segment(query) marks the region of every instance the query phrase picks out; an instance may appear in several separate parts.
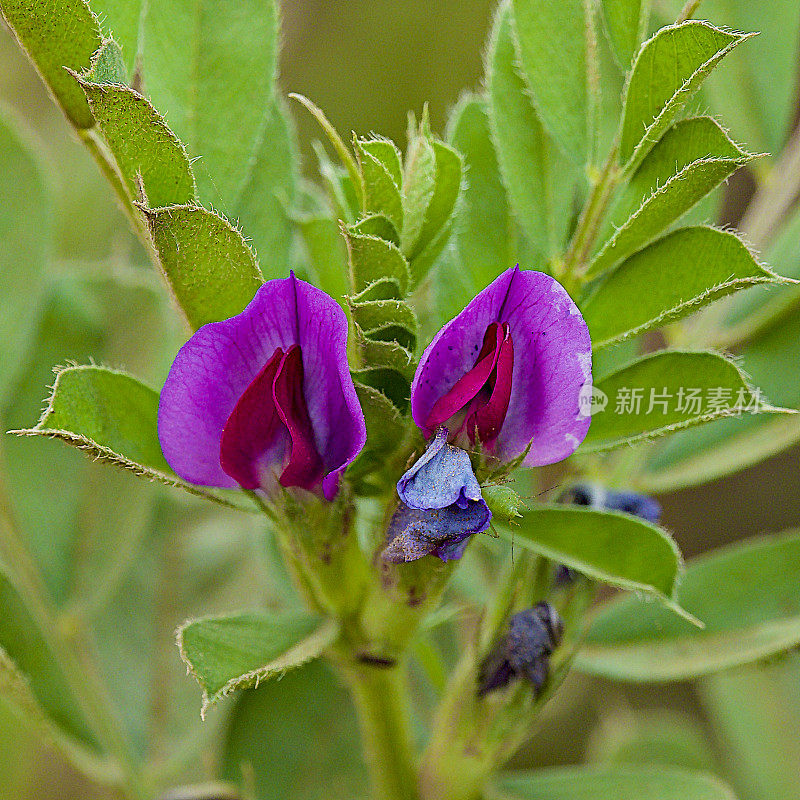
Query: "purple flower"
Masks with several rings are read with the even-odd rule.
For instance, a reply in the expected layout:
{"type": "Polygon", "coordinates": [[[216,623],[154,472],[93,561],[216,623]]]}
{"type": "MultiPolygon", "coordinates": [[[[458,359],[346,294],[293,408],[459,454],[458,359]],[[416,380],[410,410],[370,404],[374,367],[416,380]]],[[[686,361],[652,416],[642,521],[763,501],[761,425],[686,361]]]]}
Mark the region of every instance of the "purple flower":
{"type": "Polygon", "coordinates": [[[354,460],[366,441],[365,422],[349,371],[346,354],[348,324],[344,313],[333,298],[291,274],[289,278],[269,281],[260,288],[242,314],[201,327],[178,352],[161,394],[158,418],[158,434],[166,461],[180,477],[194,484],[224,488],[241,488],[273,494],[279,487],[298,487],[323,494],[328,501],[335,497],[343,471],[354,460]]]}
{"type": "Polygon", "coordinates": [[[465,451],[447,443],[448,429],[441,427],[424,454],[398,481],[397,490],[401,501],[390,523],[387,535],[388,544],[381,557],[390,562],[403,562],[415,560],[426,555],[434,555],[445,561],[460,558],[466,547],[469,537],[488,528],[491,520],[491,512],[482,498],[479,484],[473,472],[469,456],[465,451]]]}
{"type": "Polygon", "coordinates": [[[447,425],[455,440],[466,447],[477,443],[501,461],[511,461],[530,448],[523,464],[537,466],[558,462],[575,452],[588,431],[590,420],[581,407],[580,400],[591,388],[591,344],[588,329],[576,305],[558,282],[544,273],[520,270],[518,266],[503,273],[439,331],[422,356],[411,386],[411,407],[414,420],[428,437],[441,425],[447,425]]]}

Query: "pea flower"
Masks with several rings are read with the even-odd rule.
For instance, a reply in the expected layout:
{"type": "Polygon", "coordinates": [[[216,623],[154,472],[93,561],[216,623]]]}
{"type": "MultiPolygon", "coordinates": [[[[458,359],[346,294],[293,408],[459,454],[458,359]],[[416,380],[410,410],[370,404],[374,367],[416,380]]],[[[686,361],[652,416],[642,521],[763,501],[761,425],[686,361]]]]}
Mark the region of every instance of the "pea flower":
{"type": "Polygon", "coordinates": [[[478,695],[482,696],[492,691],[506,686],[515,678],[526,678],[538,693],[548,677],[550,655],[560,643],[563,635],[564,624],[557,612],[549,603],[541,602],[532,608],[516,613],[510,618],[508,631],[497,644],[481,666],[478,695]]]}
{"type": "Polygon", "coordinates": [[[591,344],[588,329],[575,303],[558,281],[544,273],[520,270],[518,266],[504,272],[470,302],[464,310],[438,332],[422,356],[411,386],[411,410],[415,422],[427,437],[441,425],[446,425],[455,441],[466,447],[478,444],[501,462],[508,462],[528,451],[523,462],[525,466],[539,466],[559,462],[572,454],[584,439],[591,420],[582,408],[579,399],[591,391],[591,344]]]}
{"type": "Polygon", "coordinates": [[[473,472],[469,456],[465,451],[447,443],[448,429],[441,427],[425,453],[399,480],[397,486],[400,503],[390,523],[387,537],[389,542],[383,553],[384,560],[397,563],[415,560],[429,554],[437,556],[444,561],[461,558],[470,536],[488,529],[492,514],[481,496],[480,486],[473,472]]]}
{"type": "Polygon", "coordinates": [[[366,440],[365,423],[347,363],[346,350],[348,326],[345,314],[331,296],[292,275],[263,284],[243,312],[225,321],[210,323],[199,329],[179,351],[162,390],[158,416],[158,433],[165,459],[179,476],[194,484],[223,488],[239,487],[273,496],[282,487],[300,487],[331,500],[336,496],[342,473],[358,454],[366,440]]]}
{"type": "Polygon", "coordinates": [[[590,421],[580,401],[591,389],[591,346],[588,329],[572,299],[556,280],[540,272],[521,271],[518,266],[503,273],[436,334],[420,360],[411,387],[412,418],[427,437],[436,434],[425,454],[396,484],[401,503],[390,524],[384,560],[409,561],[430,553],[444,559],[461,557],[470,535],[488,529],[492,515],[482,498],[466,449],[479,447],[504,463],[523,455],[525,466],[550,464],[570,456],[586,435],[590,421]]]}

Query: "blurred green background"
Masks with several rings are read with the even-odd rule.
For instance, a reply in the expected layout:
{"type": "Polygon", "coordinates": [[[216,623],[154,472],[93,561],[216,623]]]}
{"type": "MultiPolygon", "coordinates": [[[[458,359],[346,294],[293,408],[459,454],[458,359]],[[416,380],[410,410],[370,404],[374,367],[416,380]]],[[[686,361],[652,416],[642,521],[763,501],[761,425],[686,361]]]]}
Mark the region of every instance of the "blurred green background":
{"type": "MultiPolygon", "coordinates": [[[[404,142],[407,110],[418,112],[428,102],[434,129],[442,131],[448,112],[463,90],[478,87],[482,72],[482,55],[494,4],[489,0],[457,2],[368,0],[287,2],[283,2],[282,90],[300,92],[316,101],[339,131],[376,132],[404,142]]],[[[35,139],[55,194],[52,268],[67,278],[115,274],[134,285],[150,286],[156,280],[101,174],[74,136],[6,28],[0,24],[0,104],[13,112],[35,139]]],[[[632,726],[636,709],[670,708],[701,720],[686,727],[684,718],[657,718],[656,736],[675,731],[674,747],[686,750],[692,758],[719,759],[721,750],[701,756],[704,745],[691,746],[693,732],[705,730],[697,688],[686,685],[634,691],[577,678],[570,681],[559,707],[552,708],[544,729],[518,761],[533,763],[571,763],[606,750],[632,726]],[[590,733],[599,719],[614,729],[608,737],[590,733]]],[[[751,535],[800,525],[800,450],[794,449],[751,470],[707,486],[664,496],[664,524],[673,531],[686,556],[751,535]]],[[[13,798],[111,797],[85,781],[53,750],[42,745],[36,733],[0,704],[0,797],[13,798]]],[[[169,363],[163,356],[182,333],[164,308],[125,306],[101,291],[95,301],[97,331],[114,326],[115,342],[103,343],[105,358],[159,384],[169,363]],[[150,331],[165,338],[154,357],[142,335],[150,313],[161,321],[150,331]]],[[[64,454],[56,442],[22,442],[8,447],[4,456],[12,473],[23,467],[24,449],[37,447],[49,469],[29,478],[59,487],[80,482],[114,494],[114,501],[94,510],[110,533],[124,523],[114,519],[131,480],[127,476],[107,478],[101,466],[84,464],[77,453],[64,454]]],[[[32,423],[31,412],[46,395],[51,376],[44,362],[14,385],[15,395],[7,398],[3,427],[32,423]]],[[[171,607],[168,595],[161,610],[167,667],[176,678],[171,696],[183,696],[190,717],[197,717],[198,689],[185,676],[167,634],[187,609],[171,607]]],[[[61,303],[44,334],[49,366],[76,357],[69,303],[61,303]]],[[[241,552],[221,559],[220,571],[239,558],[235,590],[263,599],[262,576],[251,564],[252,531],[223,531],[241,537],[241,552]]],[[[746,201],[748,180],[732,180],[724,204],[729,223],[746,201]]],[[[305,163],[309,164],[310,142],[319,135],[309,116],[294,112],[305,163]]],[[[224,596],[209,568],[202,611],[215,611],[216,595],[224,596]]],[[[57,543],[48,540],[46,523],[33,548],[46,566],[57,543]]],[[[121,672],[108,681],[114,686],[135,686],[142,676],[121,672]]],[[[129,631],[127,647],[146,646],[146,631],[129,631]]],[[[216,563],[205,538],[196,558],[205,565],[216,563]]],[[[784,696],[800,693],[788,668],[784,696]]],[[[154,703],[167,688],[158,686],[147,698],[130,702],[154,703]]],[[[167,538],[177,536],[175,520],[161,527],[167,538]]],[[[800,734],[777,721],[776,736],[800,734]]],[[[750,734],[762,736],[764,720],[755,719],[750,734]]],[[[14,207],[0,208],[5,223],[18,212],[14,207]]],[[[759,677],[744,677],[741,689],[746,692],[759,677]]]]}

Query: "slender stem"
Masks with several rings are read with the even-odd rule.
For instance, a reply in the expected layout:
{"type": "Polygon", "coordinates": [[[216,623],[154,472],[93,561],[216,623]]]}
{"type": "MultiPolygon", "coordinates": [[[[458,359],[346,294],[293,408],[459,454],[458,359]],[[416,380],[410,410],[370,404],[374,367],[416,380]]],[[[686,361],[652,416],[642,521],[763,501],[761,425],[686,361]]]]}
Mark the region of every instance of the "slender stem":
{"type": "Polygon", "coordinates": [[[800,193],[800,127],[794,132],[774,167],[759,188],[738,227],[747,237],[750,243],[758,249],[762,249],[773,237],[778,227],[786,215],[791,209],[800,193]]]}
{"type": "Polygon", "coordinates": [[[599,233],[600,225],[606,212],[610,199],[618,184],[621,175],[617,161],[618,143],[614,143],[604,164],[596,178],[591,192],[578,221],[574,234],[564,258],[564,270],[565,278],[569,283],[575,275],[585,271],[586,263],[599,233]]]}
{"type": "Polygon", "coordinates": [[[419,800],[416,769],[409,722],[409,706],[400,666],[388,669],[374,666],[350,664],[342,669],[352,693],[358,714],[367,764],[374,792],[374,800],[419,800]]]}
{"type": "Polygon", "coordinates": [[[676,23],[680,24],[692,18],[698,9],[702,1],[703,0],[687,0],[682,10],[677,18],[676,23]]]}

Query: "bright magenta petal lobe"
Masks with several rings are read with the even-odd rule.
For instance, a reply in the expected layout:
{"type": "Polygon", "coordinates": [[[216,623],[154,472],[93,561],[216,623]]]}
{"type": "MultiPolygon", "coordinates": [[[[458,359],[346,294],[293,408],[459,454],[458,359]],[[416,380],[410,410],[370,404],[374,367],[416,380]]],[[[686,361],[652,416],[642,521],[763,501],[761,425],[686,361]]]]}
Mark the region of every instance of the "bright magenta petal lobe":
{"type": "Polygon", "coordinates": [[[167,461],[179,476],[198,485],[273,491],[277,484],[320,490],[328,500],[336,495],[341,474],[363,447],[366,437],[364,420],[346,360],[347,320],[337,303],[325,293],[293,276],[264,284],[241,315],[201,327],[177,354],[161,394],[158,425],[160,442],[167,461]]]}
{"type": "Polygon", "coordinates": [[[591,344],[588,329],[576,305],[558,281],[543,273],[516,268],[507,270],[485,289],[460,314],[440,330],[422,356],[410,390],[413,419],[426,435],[431,435],[437,426],[445,423],[456,436],[467,437],[470,443],[480,442],[483,447],[502,461],[512,460],[531,446],[524,464],[534,466],[559,462],[573,453],[587,434],[590,419],[580,401],[591,389],[591,344]]]}

